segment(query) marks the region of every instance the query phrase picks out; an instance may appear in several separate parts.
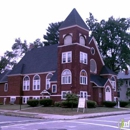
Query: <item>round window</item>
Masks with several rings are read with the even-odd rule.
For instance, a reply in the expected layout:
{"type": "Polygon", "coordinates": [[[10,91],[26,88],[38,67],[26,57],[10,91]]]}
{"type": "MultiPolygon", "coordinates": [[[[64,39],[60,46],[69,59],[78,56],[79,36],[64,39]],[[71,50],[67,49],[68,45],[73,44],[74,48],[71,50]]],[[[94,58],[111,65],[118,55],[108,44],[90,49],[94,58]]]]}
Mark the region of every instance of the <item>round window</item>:
{"type": "Polygon", "coordinates": [[[92,46],[91,50],[91,54],[94,55],[95,54],[95,50],[92,46]]]}

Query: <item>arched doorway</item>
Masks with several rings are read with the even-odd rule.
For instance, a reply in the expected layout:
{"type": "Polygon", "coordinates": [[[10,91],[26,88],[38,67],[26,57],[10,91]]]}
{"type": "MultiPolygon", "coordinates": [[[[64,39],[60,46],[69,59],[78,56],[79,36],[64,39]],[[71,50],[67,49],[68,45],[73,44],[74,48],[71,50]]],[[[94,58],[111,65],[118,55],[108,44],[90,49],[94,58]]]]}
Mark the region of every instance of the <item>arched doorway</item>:
{"type": "Polygon", "coordinates": [[[108,101],[112,101],[112,94],[110,86],[106,86],[105,91],[105,100],[108,101]]]}

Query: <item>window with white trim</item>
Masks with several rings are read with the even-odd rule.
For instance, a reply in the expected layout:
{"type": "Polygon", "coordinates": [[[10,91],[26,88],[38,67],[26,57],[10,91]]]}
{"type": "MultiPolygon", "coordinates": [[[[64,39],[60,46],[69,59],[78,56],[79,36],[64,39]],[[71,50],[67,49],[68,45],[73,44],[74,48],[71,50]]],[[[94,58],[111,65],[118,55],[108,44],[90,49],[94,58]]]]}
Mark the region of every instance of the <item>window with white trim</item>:
{"type": "Polygon", "coordinates": [[[26,96],[22,98],[22,102],[23,104],[27,104],[27,100],[28,101],[30,97],[29,97],[26,96]]]}
{"type": "Polygon", "coordinates": [[[33,96],[32,98],[36,100],[40,100],[40,96],[33,96]]]}
{"type": "Polygon", "coordinates": [[[91,59],[90,62],[90,72],[95,73],[97,73],[97,65],[95,60],[93,59],[91,59]]]}
{"type": "Polygon", "coordinates": [[[16,99],[16,98],[17,97],[14,96],[10,97],[10,103],[13,104],[15,103],[16,99]]]}
{"type": "Polygon", "coordinates": [[[30,89],[30,80],[29,76],[25,76],[23,79],[23,91],[29,91],[30,89]]]}
{"type": "Polygon", "coordinates": [[[116,90],[116,81],[114,77],[112,75],[111,79],[111,83],[114,90],[115,92],[116,90]]]}
{"type": "Polygon", "coordinates": [[[35,75],[33,79],[33,90],[40,90],[40,76],[39,75],[35,75]]]}
{"type": "Polygon", "coordinates": [[[85,40],[84,36],[80,35],[79,39],[79,43],[83,45],[85,45],[85,40]]]}
{"type": "Polygon", "coordinates": [[[72,36],[70,35],[66,35],[64,39],[64,44],[67,45],[72,44],[72,36]]]}
{"type": "Polygon", "coordinates": [[[57,86],[58,85],[54,84],[52,86],[52,93],[57,93],[57,86]]]}
{"type": "Polygon", "coordinates": [[[63,52],[62,55],[62,63],[68,63],[72,62],[72,52],[70,51],[68,52],[63,52]]]}
{"type": "Polygon", "coordinates": [[[85,70],[81,70],[80,75],[80,84],[87,85],[87,72],[85,70]]]}
{"type": "Polygon", "coordinates": [[[87,64],[88,62],[88,57],[87,53],[81,52],[80,53],[80,63],[87,64]]]}
{"type": "Polygon", "coordinates": [[[66,95],[72,92],[70,91],[62,91],[61,94],[61,99],[66,99],[66,95]]]}
{"type": "Polygon", "coordinates": [[[87,91],[80,91],[80,98],[84,98],[88,99],[88,95],[87,91]]]}
{"type": "Polygon", "coordinates": [[[47,91],[50,87],[50,80],[53,75],[54,74],[50,73],[46,76],[46,89],[47,91]]]}
{"type": "Polygon", "coordinates": [[[61,77],[61,83],[64,84],[71,84],[72,76],[71,75],[71,71],[67,69],[63,71],[61,77]]]}
{"type": "Polygon", "coordinates": [[[8,90],[8,83],[5,83],[4,87],[4,91],[7,92],[8,90]]]}

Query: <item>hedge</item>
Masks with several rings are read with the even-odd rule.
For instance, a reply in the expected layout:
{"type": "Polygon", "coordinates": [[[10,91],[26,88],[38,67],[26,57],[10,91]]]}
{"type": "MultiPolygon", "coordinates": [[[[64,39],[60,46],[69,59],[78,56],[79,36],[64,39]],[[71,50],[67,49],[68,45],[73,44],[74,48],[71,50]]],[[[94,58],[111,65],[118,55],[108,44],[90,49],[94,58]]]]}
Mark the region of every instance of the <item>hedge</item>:
{"type": "Polygon", "coordinates": [[[44,107],[51,106],[53,104],[53,100],[48,98],[44,99],[41,99],[40,101],[40,105],[43,105],[44,107]]]}
{"type": "Polygon", "coordinates": [[[124,107],[128,105],[130,103],[127,101],[120,101],[120,107],[124,107]]]}
{"type": "Polygon", "coordinates": [[[78,105],[78,101],[68,101],[70,102],[66,101],[62,101],[61,103],[61,107],[70,108],[76,108],[78,105]]]}
{"type": "Polygon", "coordinates": [[[58,102],[54,102],[54,106],[57,107],[61,107],[61,103],[63,102],[60,101],[58,102]]]}
{"type": "Polygon", "coordinates": [[[103,105],[107,107],[112,107],[116,106],[116,102],[112,101],[105,101],[104,100],[103,105]]]}
{"type": "Polygon", "coordinates": [[[33,99],[29,100],[28,99],[27,103],[29,106],[34,107],[38,106],[39,102],[39,100],[33,99]]]}
{"type": "Polygon", "coordinates": [[[91,100],[87,100],[87,108],[94,108],[98,105],[97,104],[96,102],[91,100]]]}

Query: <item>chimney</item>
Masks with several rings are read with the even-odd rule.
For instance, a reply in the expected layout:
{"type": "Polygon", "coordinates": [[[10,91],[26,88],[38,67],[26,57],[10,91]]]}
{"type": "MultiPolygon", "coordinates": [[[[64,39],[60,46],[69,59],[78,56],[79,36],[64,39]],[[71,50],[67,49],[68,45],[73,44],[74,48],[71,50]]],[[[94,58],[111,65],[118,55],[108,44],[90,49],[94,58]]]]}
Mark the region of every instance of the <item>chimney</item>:
{"type": "Polygon", "coordinates": [[[125,75],[128,75],[129,74],[128,69],[125,69],[125,75]]]}

